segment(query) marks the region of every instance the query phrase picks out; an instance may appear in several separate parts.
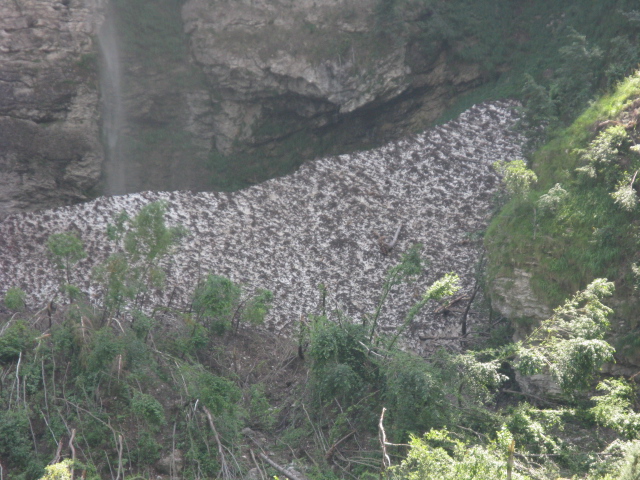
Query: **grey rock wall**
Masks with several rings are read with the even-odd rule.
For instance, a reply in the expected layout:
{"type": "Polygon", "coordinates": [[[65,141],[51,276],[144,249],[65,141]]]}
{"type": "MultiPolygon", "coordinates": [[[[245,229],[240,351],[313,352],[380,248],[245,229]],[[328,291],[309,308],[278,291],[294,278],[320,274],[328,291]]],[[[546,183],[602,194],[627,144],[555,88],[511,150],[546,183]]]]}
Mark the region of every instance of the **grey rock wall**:
{"type": "MultiPolygon", "coordinates": [[[[254,144],[285,136],[303,128],[317,128],[330,126],[346,115],[364,111],[370,116],[376,116],[375,109],[404,98],[375,122],[366,123],[373,128],[393,124],[398,131],[418,122],[423,127],[441,114],[451,100],[452,92],[468,88],[480,80],[480,69],[475,65],[449,65],[445,51],[433,61],[426,61],[412,45],[408,33],[412,18],[397,19],[402,25],[399,33],[385,34],[376,14],[378,0],[306,1],[259,0],[232,2],[225,0],[188,0],[182,10],[185,31],[189,37],[191,53],[206,75],[210,85],[219,95],[215,116],[215,148],[224,153],[230,153],[238,141],[254,144]],[[279,120],[282,116],[298,120],[283,126],[279,120]],[[261,128],[273,124],[278,122],[278,128],[261,128]]],[[[353,136],[364,134],[353,127],[353,136]]]]}
{"type": "Polygon", "coordinates": [[[294,2],[279,0],[186,0],[181,10],[175,2],[121,2],[108,9],[109,0],[4,0],[0,5],[0,217],[19,211],[44,209],[90,199],[101,193],[119,194],[147,190],[211,190],[216,182],[209,165],[212,155],[224,155],[232,176],[240,154],[249,155],[247,163],[260,162],[255,177],[240,179],[244,184],[278,175],[323,151],[349,151],[362,144],[379,143],[422,128],[438,117],[456,95],[465,91],[482,81],[477,65],[453,64],[446,51],[427,59],[407,33],[415,18],[398,18],[401,30],[391,34],[378,24],[377,0],[307,0],[294,2]],[[120,185],[109,185],[112,164],[106,165],[102,129],[107,88],[99,82],[106,63],[100,61],[97,33],[110,12],[114,13],[123,72],[122,156],[116,170],[120,185]],[[292,152],[286,142],[301,131],[309,133],[292,152]]]}
{"type": "Polygon", "coordinates": [[[6,0],[0,3],[0,216],[19,211],[49,208],[88,199],[89,194],[99,181],[103,156],[99,128],[99,97],[96,78],[97,61],[92,40],[92,11],[80,0],[6,0]]]}

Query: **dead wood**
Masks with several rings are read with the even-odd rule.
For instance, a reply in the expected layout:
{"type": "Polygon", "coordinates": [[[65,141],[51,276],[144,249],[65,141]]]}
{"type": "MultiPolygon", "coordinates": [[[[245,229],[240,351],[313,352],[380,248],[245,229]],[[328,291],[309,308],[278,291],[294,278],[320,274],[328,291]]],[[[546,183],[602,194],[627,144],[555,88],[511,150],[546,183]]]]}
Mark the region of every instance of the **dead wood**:
{"type": "Polygon", "coordinates": [[[218,448],[223,478],[230,478],[229,470],[224,453],[223,447],[218,434],[217,430],[213,421],[212,415],[206,406],[205,407],[201,402],[201,406],[206,415],[208,419],[209,424],[213,432],[218,448]]]}
{"type": "Polygon", "coordinates": [[[343,442],[349,438],[356,433],[356,430],[352,430],[352,431],[334,443],[327,452],[325,456],[325,460],[331,464],[332,458],[338,446],[343,442]]]}
{"type": "Polygon", "coordinates": [[[258,451],[258,455],[271,466],[291,480],[303,480],[302,478],[297,476],[289,470],[273,461],[269,457],[262,453],[258,451]]]}

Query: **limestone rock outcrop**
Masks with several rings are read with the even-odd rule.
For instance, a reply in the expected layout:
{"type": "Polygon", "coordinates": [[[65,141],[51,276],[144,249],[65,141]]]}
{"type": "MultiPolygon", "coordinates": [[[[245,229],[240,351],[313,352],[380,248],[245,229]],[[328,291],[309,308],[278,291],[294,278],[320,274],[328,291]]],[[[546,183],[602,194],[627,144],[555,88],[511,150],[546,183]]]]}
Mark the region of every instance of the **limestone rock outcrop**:
{"type": "Polygon", "coordinates": [[[147,190],[209,190],[222,187],[216,181],[216,161],[233,176],[242,160],[254,169],[226,188],[235,188],[289,172],[310,157],[359,149],[363,145],[381,144],[427,127],[458,95],[483,81],[479,66],[452,59],[454,47],[416,41],[413,34],[426,6],[405,10],[391,21],[379,12],[380,0],[242,0],[208,0],[116,2],[109,0],[5,0],[0,9],[0,217],[18,211],[43,209],[90,199],[102,193],[117,194],[147,190]],[[110,67],[100,43],[108,21],[117,39],[115,57],[122,74],[118,126],[118,159],[105,132],[113,133],[110,90],[105,79],[110,67]],[[304,138],[291,139],[304,131],[304,138]]]}
{"type": "Polygon", "coordinates": [[[88,199],[88,193],[96,187],[100,177],[103,158],[99,127],[99,95],[96,75],[97,59],[92,38],[92,11],[80,0],[22,0],[0,2],[0,216],[19,211],[49,208],[88,199]]]}
{"type": "MultiPolygon", "coordinates": [[[[548,319],[552,314],[552,309],[537,297],[530,284],[531,273],[520,269],[514,269],[512,276],[502,276],[494,279],[490,286],[492,302],[492,306],[509,319],[526,319],[535,323],[548,319]]],[[[515,324],[516,330],[515,335],[516,339],[523,339],[529,333],[528,328],[522,326],[516,320],[515,324]]]]}
{"type": "Polygon", "coordinates": [[[354,127],[360,120],[359,113],[367,116],[391,102],[396,102],[393,108],[381,111],[379,121],[365,122],[366,128],[379,129],[385,124],[399,130],[417,122],[423,127],[440,115],[457,89],[463,90],[480,80],[480,69],[474,65],[450,65],[445,51],[428,61],[406,32],[414,19],[402,18],[394,21],[403,25],[400,32],[384,32],[389,27],[380,25],[379,0],[310,1],[255,0],[231,3],[227,0],[188,0],[182,10],[185,31],[189,37],[191,53],[204,72],[212,89],[218,92],[214,125],[216,149],[228,154],[239,141],[256,145],[289,135],[299,129],[331,126],[346,116],[352,120],[353,135],[364,135],[354,127]]]}

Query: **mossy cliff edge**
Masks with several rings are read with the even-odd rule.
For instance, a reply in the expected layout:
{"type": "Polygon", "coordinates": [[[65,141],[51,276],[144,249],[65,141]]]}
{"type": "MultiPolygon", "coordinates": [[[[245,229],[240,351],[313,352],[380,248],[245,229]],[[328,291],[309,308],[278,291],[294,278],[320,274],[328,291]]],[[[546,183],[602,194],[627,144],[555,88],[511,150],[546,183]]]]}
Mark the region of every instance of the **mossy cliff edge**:
{"type": "Polygon", "coordinates": [[[640,159],[637,147],[640,137],[637,126],[640,116],[640,72],[623,80],[611,93],[601,97],[569,126],[552,134],[550,140],[532,156],[531,167],[539,177],[537,183],[527,196],[510,200],[491,223],[485,239],[489,260],[489,283],[494,306],[516,322],[516,336],[523,336],[532,324],[547,317],[568,293],[582,288],[595,278],[604,277],[616,283],[616,294],[611,304],[616,313],[612,319],[613,335],[620,356],[637,364],[638,302],[637,284],[638,240],[640,232],[640,219],[637,206],[637,175],[640,159]]]}

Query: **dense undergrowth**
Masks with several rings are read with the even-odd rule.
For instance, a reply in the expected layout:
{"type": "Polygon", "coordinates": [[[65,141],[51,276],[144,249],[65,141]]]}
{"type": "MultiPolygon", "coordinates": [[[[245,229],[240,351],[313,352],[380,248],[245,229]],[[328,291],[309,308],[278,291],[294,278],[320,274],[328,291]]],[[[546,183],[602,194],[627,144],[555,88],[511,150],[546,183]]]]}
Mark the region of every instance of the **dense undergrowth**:
{"type": "Polygon", "coordinates": [[[134,217],[119,213],[104,234],[114,253],[93,271],[98,288],[91,297],[73,285],[75,264],[85,256],[82,244],[72,232],[51,234],[48,244],[52,262],[59,270],[60,296],[38,312],[25,310],[25,293],[15,286],[5,291],[3,321],[0,327],[0,460],[2,478],[40,479],[47,464],[46,478],[138,478],[233,479],[253,475],[319,478],[485,478],[553,478],[562,473],[597,479],[619,471],[625,457],[638,458],[632,439],[640,434],[640,416],[634,412],[635,386],[621,379],[609,379],[599,384],[600,396],[591,391],[600,365],[612,359],[614,348],[605,341],[611,310],[602,303],[613,292],[613,284],[601,278],[571,298],[523,342],[511,344],[506,331],[487,324],[464,338],[465,349],[442,349],[425,359],[399,348],[403,334],[426,303],[445,300],[458,290],[457,276],[449,273],[431,285],[406,315],[404,323],[392,333],[379,328],[385,299],[420,275],[425,267],[417,244],[381,280],[378,308],[358,319],[348,318],[332,304],[326,288],[320,285],[317,309],[301,320],[297,343],[259,329],[274,297],[268,290],[251,291],[213,273],[194,286],[192,306],[186,311],[150,302],[152,291],[164,288],[163,266],[188,231],[164,224],[165,205],[161,201],[144,206],[134,217]],[[554,394],[543,399],[518,390],[514,372],[524,375],[547,375],[557,384],[554,394]]]}

